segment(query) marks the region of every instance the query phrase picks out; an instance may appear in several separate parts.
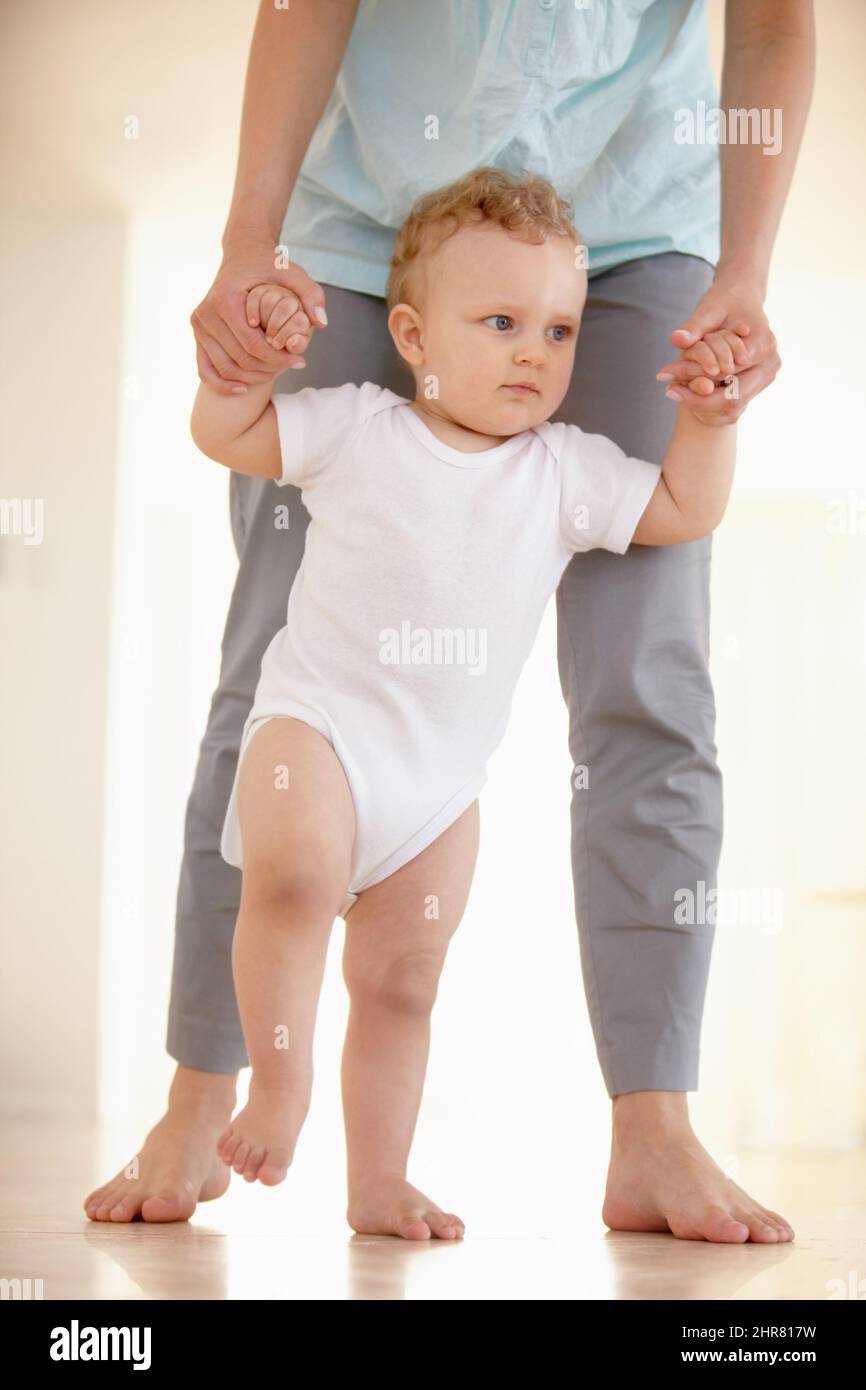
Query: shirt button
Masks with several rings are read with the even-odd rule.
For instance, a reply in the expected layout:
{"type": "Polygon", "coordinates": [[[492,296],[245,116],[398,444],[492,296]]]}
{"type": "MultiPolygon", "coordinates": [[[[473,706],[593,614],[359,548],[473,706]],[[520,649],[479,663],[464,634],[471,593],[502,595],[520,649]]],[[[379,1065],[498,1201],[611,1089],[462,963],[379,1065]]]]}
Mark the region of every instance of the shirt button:
{"type": "Polygon", "coordinates": [[[539,0],[540,7],[545,10],[549,10],[553,8],[557,0],[539,0]]]}

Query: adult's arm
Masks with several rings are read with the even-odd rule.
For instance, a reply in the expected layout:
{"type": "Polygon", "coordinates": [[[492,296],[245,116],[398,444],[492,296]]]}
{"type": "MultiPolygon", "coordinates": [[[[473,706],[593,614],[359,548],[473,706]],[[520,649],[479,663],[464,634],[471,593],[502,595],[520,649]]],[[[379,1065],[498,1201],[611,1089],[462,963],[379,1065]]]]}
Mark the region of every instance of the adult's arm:
{"type": "Polygon", "coordinates": [[[662,370],[680,382],[701,380],[708,396],[714,384],[700,374],[705,367],[710,377],[736,372],[738,394],[730,398],[718,390],[711,399],[696,401],[691,391],[682,393],[687,402],[727,423],[739,416],[747,402],[774,380],[780,364],[775,339],[763,309],[774,242],[794,172],[813,91],[815,66],[814,0],[727,0],[725,14],[725,46],[720,102],[728,120],[730,111],[758,109],[773,123],[769,129],[781,135],[778,153],[764,153],[765,143],[725,143],[720,146],[721,198],[721,232],[720,255],[713,283],[692,314],[670,337],[675,347],[689,350],[690,361],[667,364],[662,370]],[[748,334],[744,352],[733,357],[721,339],[717,344],[697,341],[721,329],[748,334]]]}
{"type": "Polygon", "coordinates": [[[294,0],[285,8],[277,8],[271,0],[261,0],[251,44],[245,84],[236,175],[231,204],[222,240],[223,259],[212,287],[191,315],[200,378],[223,394],[237,389],[239,383],[262,384],[304,358],[269,346],[261,326],[251,326],[245,313],[247,291],[263,281],[278,283],[295,293],[301,305],[298,329],[318,327],[317,310],[325,308],[322,288],[294,263],[278,269],[276,247],[288,202],[312,136],[331,93],[354,22],[359,0],[294,0]]]}

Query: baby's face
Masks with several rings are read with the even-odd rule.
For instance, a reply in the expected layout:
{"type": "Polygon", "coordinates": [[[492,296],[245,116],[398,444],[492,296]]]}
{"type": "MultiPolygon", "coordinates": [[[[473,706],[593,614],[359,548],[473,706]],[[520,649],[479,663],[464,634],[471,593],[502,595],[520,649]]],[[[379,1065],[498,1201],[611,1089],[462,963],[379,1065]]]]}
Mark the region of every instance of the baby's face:
{"type": "Polygon", "coordinates": [[[408,319],[395,321],[400,351],[409,353],[420,397],[435,412],[483,435],[511,436],[552,416],[566,394],[572,372],[576,342],[587,290],[586,270],[575,265],[576,246],[568,236],[552,236],[542,243],[528,243],[490,222],[461,228],[425,258],[423,306],[414,325],[408,319]],[[432,377],[439,396],[427,388],[432,377]]]}

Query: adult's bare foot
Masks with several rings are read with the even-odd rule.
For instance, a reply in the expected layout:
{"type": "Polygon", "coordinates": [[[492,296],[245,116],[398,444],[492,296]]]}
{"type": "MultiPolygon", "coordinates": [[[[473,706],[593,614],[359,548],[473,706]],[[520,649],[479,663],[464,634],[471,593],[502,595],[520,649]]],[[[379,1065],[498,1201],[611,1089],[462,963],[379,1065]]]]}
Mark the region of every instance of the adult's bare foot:
{"type": "Polygon", "coordinates": [[[695,1136],[689,1121],[684,1092],[636,1092],[613,1097],[612,1151],[601,1218],[611,1229],[630,1231],[667,1231],[680,1238],[721,1243],[782,1243],[794,1239],[793,1227],[777,1213],[764,1207],[724,1174],[695,1136]]]}
{"type": "Polygon", "coordinates": [[[216,1140],[233,1112],[236,1095],[236,1074],[206,1073],[179,1065],[171,1086],[167,1112],[148,1135],[137,1157],[137,1177],[126,1177],[125,1168],[103,1186],[88,1194],[83,1207],[89,1218],[96,1221],[127,1222],[137,1219],[152,1222],[187,1221],[199,1202],[221,1197],[230,1183],[230,1173],[216,1153],[216,1140]]]}

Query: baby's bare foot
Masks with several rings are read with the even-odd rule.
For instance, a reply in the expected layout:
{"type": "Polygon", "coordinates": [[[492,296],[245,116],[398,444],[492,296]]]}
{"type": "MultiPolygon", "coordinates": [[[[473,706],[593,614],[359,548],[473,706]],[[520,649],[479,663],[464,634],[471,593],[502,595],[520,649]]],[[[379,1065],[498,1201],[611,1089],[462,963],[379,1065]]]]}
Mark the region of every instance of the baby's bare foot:
{"type": "Polygon", "coordinates": [[[223,1163],[250,1182],[257,1180],[271,1187],[283,1181],[293,1157],[297,1139],[308,1109],[309,1097],[300,1095],[297,1088],[265,1088],[252,1082],[247,1103],[233,1118],[217,1141],[217,1152],[223,1163]]]}
{"type": "Polygon", "coordinates": [[[350,1187],[347,1221],[357,1233],[399,1236],[411,1240],[428,1240],[431,1236],[443,1239],[458,1239],[463,1237],[465,1230],[464,1223],[452,1213],[445,1213],[422,1193],[398,1175],[381,1174],[366,1179],[350,1187]]]}
{"type": "Polygon", "coordinates": [[[689,1128],[677,1133],[640,1137],[631,1136],[626,1143],[614,1141],[601,1219],[612,1229],[630,1231],[668,1231],[679,1238],[723,1243],[779,1243],[791,1241],[795,1234],[787,1221],[774,1211],[765,1208],[723,1173],[689,1128]]]}

